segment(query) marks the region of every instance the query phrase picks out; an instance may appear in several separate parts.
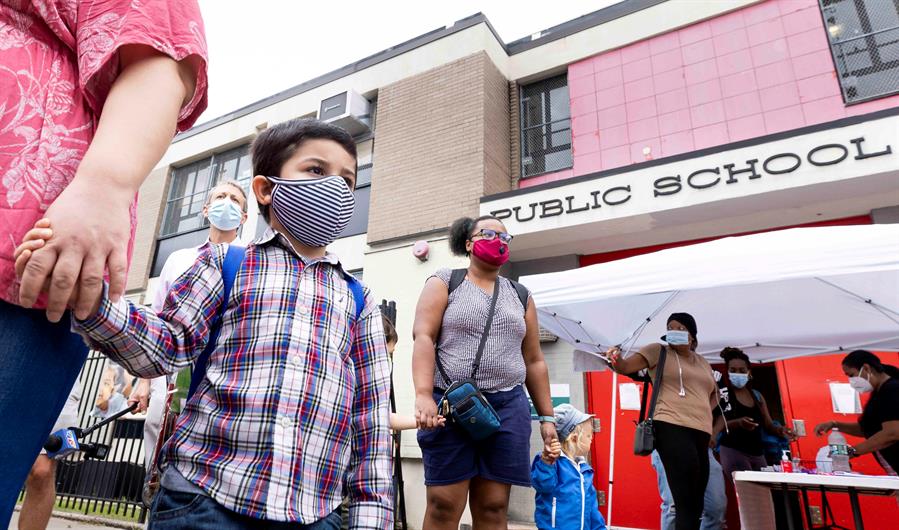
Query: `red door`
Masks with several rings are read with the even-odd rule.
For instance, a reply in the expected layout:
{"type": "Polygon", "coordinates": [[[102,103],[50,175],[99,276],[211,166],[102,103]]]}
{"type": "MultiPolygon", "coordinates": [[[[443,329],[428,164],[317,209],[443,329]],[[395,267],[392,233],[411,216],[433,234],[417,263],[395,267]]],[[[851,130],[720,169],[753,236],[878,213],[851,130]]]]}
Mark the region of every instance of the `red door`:
{"type": "MultiPolygon", "coordinates": [[[[600,508],[608,523],[608,499],[612,502],[612,522],[616,528],[659,528],[661,500],[658,493],[656,475],[651,465],[650,457],[641,457],[633,454],[635,425],[638,415],[638,411],[622,411],[615,399],[613,416],[613,373],[609,372],[594,372],[588,376],[588,408],[600,421],[601,431],[595,434],[592,451],[592,461],[596,474],[596,488],[606,493],[607,505],[600,508]],[[613,417],[615,423],[614,453],[612,447],[613,417]],[[610,455],[613,455],[614,461],[610,463],[610,455]],[[612,484],[608,482],[612,473],[612,484]]],[[[617,384],[634,382],[627,377],[617,376],[617,384]]]]}

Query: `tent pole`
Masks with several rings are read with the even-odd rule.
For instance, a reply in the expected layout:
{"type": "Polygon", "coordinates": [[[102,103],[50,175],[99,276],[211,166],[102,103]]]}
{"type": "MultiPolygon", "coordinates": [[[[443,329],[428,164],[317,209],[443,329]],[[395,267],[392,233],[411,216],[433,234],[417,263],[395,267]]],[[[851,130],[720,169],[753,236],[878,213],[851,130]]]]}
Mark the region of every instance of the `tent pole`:
{"type": "Polygon", "coordinates": [[[612,371],[612,389],[611,412],[610,416],[611,420],[610,439],[609,474],[608,511],[608,519],[607,523],[610,528],[612,526],[613,508],[613,493],[614,473],[616,438],[617,418],[616,409],[617,393],[618,387],[617,382],[618,376],[617,372],[612,371]]]}
{"type": "Polygon", "coordinates": [[[887,312],[892,313],[895,315],[899,315],[897,312],[890,308],[881,305],[875,302],[871,299],[860,295],[852,291],[839,286],[820,277],[815,277],[815,279],[829,286],[855,297],[864,303],[869,304],[893,322],[899,324],[899,320],[887,314],[887,312]]]}

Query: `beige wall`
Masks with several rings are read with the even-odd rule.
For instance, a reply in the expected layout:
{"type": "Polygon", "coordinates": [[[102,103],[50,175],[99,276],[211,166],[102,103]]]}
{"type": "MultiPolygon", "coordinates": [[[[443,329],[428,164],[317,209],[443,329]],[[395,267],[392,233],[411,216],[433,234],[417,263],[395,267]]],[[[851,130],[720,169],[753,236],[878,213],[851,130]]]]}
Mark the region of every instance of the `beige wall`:
{"type": "Polygon", "coordinates": [[[368,239],[370,244],[446,228],[457,216],[477,214],[480,196],[510,189],[509,107],[507,82],[486,53],[480,52],[384,87],[379,91],[376,135],[368,239]]]}
{"type": "Polygon", "coordinates": [[[127,291],[132,292],[142,290],[146,288],[156,247],[156,238],[163,213],[168,182],[169,168],[161,167],[152,172],[140,188],[137,210],[137,228],[135,236],[134,248],[128,276],[127,291]]]}

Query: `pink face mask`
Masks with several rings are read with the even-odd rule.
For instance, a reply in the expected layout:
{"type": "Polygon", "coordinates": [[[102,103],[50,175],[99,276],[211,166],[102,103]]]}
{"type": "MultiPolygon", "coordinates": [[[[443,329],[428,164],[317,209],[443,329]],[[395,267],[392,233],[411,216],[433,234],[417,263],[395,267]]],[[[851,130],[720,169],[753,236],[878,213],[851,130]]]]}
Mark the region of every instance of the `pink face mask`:
{"type": "Polygon", "coordinates": [[[498,237],[491,240],[480,239],[474,242],[471,253],[486,263],[496,266],[500,266],[506,263],[510,257],[510,253],[508,245],[501,241],[498,237]]]}

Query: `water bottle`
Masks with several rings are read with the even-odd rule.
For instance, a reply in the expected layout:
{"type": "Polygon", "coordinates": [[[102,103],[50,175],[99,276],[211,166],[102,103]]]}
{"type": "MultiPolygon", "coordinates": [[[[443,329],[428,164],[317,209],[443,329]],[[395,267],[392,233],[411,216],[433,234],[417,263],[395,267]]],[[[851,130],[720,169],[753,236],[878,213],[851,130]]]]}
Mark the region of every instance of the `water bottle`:
{"type": "Polygon", "coordinates": [[[832,461],[832,469],[834,473],[841,472],[850,472],[851,470],[849,463],[848,448],[847,442],[845,438],[840,432],[838,428],[833,428],[828,437],[828,444],[830,448],[830,454],[832,461]]]}
{"type": "Polygon", "coordinates": [[[782,450],[781,468],[782,472],[787,473],[793,473],[793,468],[792,461],[789,454],[788,450],[782,450]]]}

